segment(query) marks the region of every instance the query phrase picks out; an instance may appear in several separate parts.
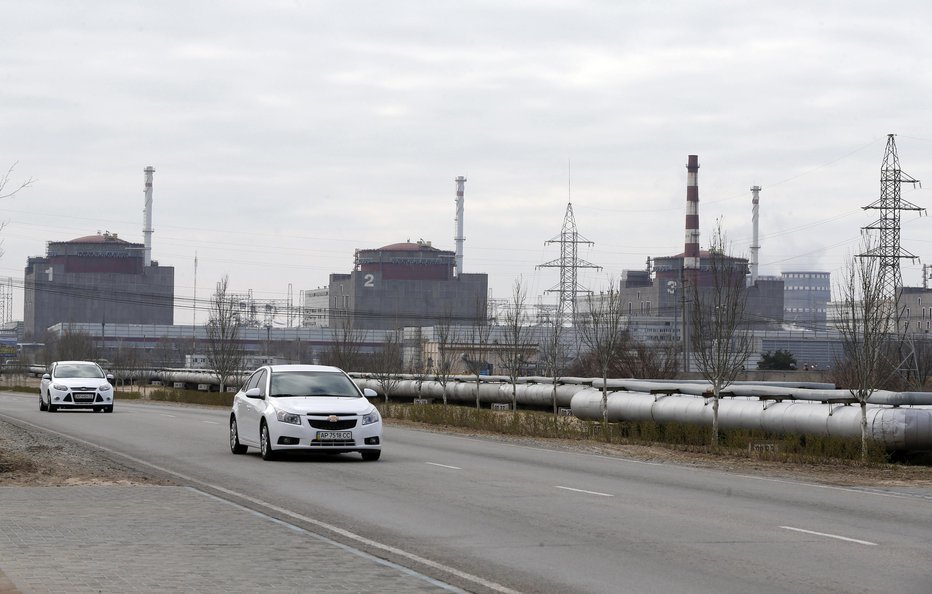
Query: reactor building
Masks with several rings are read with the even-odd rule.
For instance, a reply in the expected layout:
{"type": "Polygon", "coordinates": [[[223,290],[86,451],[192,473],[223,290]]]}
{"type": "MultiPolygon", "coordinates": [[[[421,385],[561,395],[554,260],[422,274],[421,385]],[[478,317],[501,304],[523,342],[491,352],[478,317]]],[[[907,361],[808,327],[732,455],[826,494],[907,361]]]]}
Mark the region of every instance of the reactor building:
{"type": "Polygon", "coordinates": [[[784,282],[782,278],[758,276],[758,221],[759,187],[753,187],[753,219],[754,233],[751,260],[700,249],[699,226],[698,155],[689,155],[687,163],[686,211],[684,252],[676,255],[654,258],[646,270],[624,271],[619,288],[619,296],[622,308],[632,321],[632,327],[656,338],[678,339],[680,321],[688,309],[693,290],[706,291],[715,283],[714,270],[722,271],[744,284],[746,278],[746,304],[744,325],[755,330],[780,327],[784,320],[784,282]],[[666,318],[658,325],[657,318],[666,318]]]}
{"type": "Polygon", "coordinates": [[[29,340],[41,340],[49,328],[57,324],[82,323],[107,324],[145,324],[172,325],[174,301],[174,268],[161,266],[151,259],[152,245],[152,196],[154,167],[145,167],[143,226],[144,243],[132,243],[118,237],[116,233],[104,232],[67,241],[48,242],[45,257],[28,257],[24,280],[24,334],[29,340]]]}
{"type": "Polygon", "coordinates": [[[24,335],[40,340],[48,328],[59,323],[89,323],[173,324],[174,286],[174,267],[161,267],[154,261],[144,266],[144,245],[126,241],[111,233],[106,232],[61,242],[49,242],[45,257],[29,257],[25,271],[24,335]]]}
{"type": "Polygon", "coordinates": [[[330,325],[337,326],[344,320],[350,320],[354,328],[387,330],[419,326],[432,326],[449,322],[455,325],[475,324],[477,320],[485,320],[487,308],[488,282],[487,273],[460,273],[457,266],[457,252],[437,249],[428,241],[395,243],[376,249],[360,249],[355,252],[355,265],[351,274],[331,274],[329,283],[330,325]]]}

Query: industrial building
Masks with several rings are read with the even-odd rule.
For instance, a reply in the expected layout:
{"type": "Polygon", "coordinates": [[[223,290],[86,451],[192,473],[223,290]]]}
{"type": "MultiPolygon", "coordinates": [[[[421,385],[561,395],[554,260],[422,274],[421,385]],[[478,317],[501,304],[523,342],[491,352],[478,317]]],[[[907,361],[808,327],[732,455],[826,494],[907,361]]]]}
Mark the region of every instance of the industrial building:
{"type": "Polygon", "coordinates": [[[687,210],[685,224],[685,244],[683,253],[650,259],[646,270],[624,271],[618,288],[620,305],[632,324],[632,328],[643,338],[682,341],[681,327],[688,322],[688,310],[695,290],[702,291],[711,287],[722,273],[735,276],[736,282],[746,284],[745,324],[751,329],[777,329],[784,321],[784,281],[777,277],[757,277],[757,228],[759,193],[760,188],[754,187],[753,207],[754,233],[753,260],[699,249],[699,231],[698,156],[689,154],[687,166],[687,210]]]}
{"type": "Polygon", "coordinates": [[[831,273],[815,271],[786,271],[781,274],[784,282],[784,320],[801,327],[816,330],[826,328],[828,304],[831,300],[831,273]]]}
{"type": "Polygon", "coordinates": [[[59,323],[136,324],[173,324],[174,268],[159,266],[157,262],[145,263],[145,245],[123,240],[114,233],[104,232],[67,241],[48,242],[46,256],[28,258],[25,271],[24,328],[26,340],[41,340],[49,327],[59,323]]]}
{"type": "Polygon", "coordinates": [[[41,341],[47,330],[57,324],[88,323],[105,324],[173,324],[174,288],[174,268],[161,266],[151,259],[152,245],[152,197],[154,168],[149,166],[144,169],[144,212],[143,228],[144,244],[132,243],[118,237],[117,233],[101,232],[69,241],[49,242],[45,257],[28,257],[24,281],[24,331],[26,340],[41,341]]]}
{"type": "Polygon", "coordinates": [[[448,321],[453,324],[472,324],[478,319],[485,319],[487,306],[488,275],[479,273],[456,273],[457,253],[434,248],[429,241],[394,243],[377,249],[356,250],[354,270],[349,274],[331,274],[329,286],[330,312],[330,325],[334,326],[344,320],[351,321],[354,328],[387,330],[413,326],[431,326],[448,321]]]}

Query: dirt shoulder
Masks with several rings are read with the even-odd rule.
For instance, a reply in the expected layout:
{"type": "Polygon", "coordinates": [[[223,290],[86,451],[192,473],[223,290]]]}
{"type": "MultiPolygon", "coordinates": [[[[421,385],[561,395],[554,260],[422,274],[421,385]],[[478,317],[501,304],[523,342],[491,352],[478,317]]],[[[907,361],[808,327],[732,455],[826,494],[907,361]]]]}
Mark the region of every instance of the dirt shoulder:
{"type": "Polygon", "coordinates": [[[172,483],[113,460],[102,451],[43,431],[27,429],[0,419],[0,486],[56,486],[99,485],[163,485],[172,483]]]}
{"type": "MultiPolygon", "coordinates": [[[[655,445],[624,445],[587,441],[514,437],[494,433],[386,419],[386,424],[431,432],[448,433],[518,445],[625,458],[654,463],[670,464],[778,479],[802,481],[841,486],[927,489],[932,497],[932,466],[893,464],[863,464],[839,462],[805,463],[773,461],[734,453],[713,453],[655,445]]],[[[0,419],[0,486],[44,486],[173,484],[168,480],[134,468],[111,458],[104,452],[40,430],[27,429],[0,419]]]]}

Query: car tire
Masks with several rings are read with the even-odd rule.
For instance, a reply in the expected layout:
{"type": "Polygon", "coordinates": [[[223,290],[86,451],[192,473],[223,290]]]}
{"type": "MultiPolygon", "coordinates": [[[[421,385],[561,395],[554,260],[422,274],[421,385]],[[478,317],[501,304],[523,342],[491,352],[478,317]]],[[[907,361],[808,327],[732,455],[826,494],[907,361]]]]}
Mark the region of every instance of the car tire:
{"type": "Polygon", "coordinates": [[[51,413],[52,413],[56,412],[58,408],[57,406],[52,404],[50,399],[49,402],[47,406],[47,411],[51,413]]]}
{"type": "Polygon", "coordinates": [[[381,450],[364,450],[360,452],[364,461],[375,461],[379,460],[381,454],[381,450]]]}
{"type": "Polygon", "coordinates": [[[104,406],[103,411],[106,413],[112,413],[113,411],[113,405],[110,405],[105,407],[104,406]]]}
{"type": "Polygon", "coordinates": [[[241,444],[238,439],[238,432],[237,423],[235,417],[231,415],[230,422],[230,446],[232,454],[245,454],[249,450],[247,446],[241,444]]]}
{"type": "Polygon", "coordinates": [[[261,455],[264,460],[273,460],[277,457],[272,447],[269,429],[266,423],[262,422],[260,426],[260,451],[261,455]]]}
{"type": "Polygon", "coordinates": [[[48,410],[48,407],[42,397],[41,393],[40,391],[39,398],[39,410],[43,412],[48,410]]]}

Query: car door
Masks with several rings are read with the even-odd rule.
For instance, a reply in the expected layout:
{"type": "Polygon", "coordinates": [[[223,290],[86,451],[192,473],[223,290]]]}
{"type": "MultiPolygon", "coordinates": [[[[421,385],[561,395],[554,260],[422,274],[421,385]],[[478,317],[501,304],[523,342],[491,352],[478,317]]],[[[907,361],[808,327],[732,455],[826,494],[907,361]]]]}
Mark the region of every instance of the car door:
{"type": "Polygon", "coordinates": [[[243,393],[252,388],[259,388],[263,398],[248,398],[243,395],[239,395],[239,408],[237,413],[240,441],[254,446],[259,444],[259,425],[266,403],[264,398],[267,393],[267,383],[268,370],[260,369],[253,374],[244,386],[243,393]]]}

